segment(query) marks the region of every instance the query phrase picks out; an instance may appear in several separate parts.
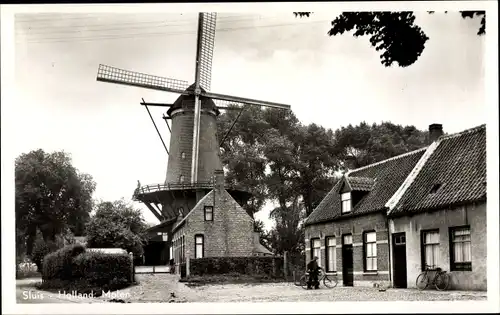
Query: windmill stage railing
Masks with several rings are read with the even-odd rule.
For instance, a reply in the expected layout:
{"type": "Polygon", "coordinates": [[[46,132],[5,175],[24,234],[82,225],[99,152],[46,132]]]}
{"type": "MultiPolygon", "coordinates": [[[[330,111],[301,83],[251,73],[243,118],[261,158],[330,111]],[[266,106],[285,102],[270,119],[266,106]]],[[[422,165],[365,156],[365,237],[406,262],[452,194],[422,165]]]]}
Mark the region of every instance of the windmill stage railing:
{"type": "MultiPolygon", "coordinates": [[[[214,181],[205,181],[207,182],[185,183],[176,183],[156,184],[152,184],[146,185],[136,188],[134,192],[133,199],[137,199],[138,195],[162,191],[176,190],[193,189],[214,189],[214,181]]],[[[225,185],[225,189],[243,189],[238,185],[225,185]]]]}

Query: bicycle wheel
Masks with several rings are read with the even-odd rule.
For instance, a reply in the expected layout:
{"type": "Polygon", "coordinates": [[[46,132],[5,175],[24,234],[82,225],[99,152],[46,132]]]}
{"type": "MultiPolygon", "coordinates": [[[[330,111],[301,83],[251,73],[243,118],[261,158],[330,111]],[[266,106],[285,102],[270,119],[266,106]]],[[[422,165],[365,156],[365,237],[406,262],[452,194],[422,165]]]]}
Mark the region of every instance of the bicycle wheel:
{"type": "Polygon", "coordinates": [[[428,274],[424,272],[419,275],[416,280],[416,285],[417,289],[422,290],[423,290],[426,288],[427,288],[429,280],[427,275],[428,274]]]}
{"type": "Polygon", "coordinates": [[[337,278],[335,277],[332,279],[325,275],[324,279],[323,277],[323,282],[325,286],[325,287],[330,288],[335,288],[337,286],[338,282],[337,278]]]}
{"type": "Polygon", "coordinates": [[[303,289],[307,289],[307,283],[308,279],[306,275],[303,275],[300,279],[299,281],[300,285],[303,289]]]}
{"type": "Polygon", "coordinates": [[[450,278],[448,273],[444,272],[437,274],[435,281],[435,286],[437,290],[443,291],[447,289],[449,285],[450,281],[450,278]]]}

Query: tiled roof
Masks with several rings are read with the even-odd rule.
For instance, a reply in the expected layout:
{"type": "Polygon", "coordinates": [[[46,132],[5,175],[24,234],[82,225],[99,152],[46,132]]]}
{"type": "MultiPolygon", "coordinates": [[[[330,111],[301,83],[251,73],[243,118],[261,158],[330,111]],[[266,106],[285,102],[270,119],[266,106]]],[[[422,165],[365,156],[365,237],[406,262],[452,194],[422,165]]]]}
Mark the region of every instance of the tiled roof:
{"type": "Polygon", "coordinates": [[[401,215],[450,206],[456,204],[478,201],[486,198],[486,126],[482,125],[453,135],[441,137],[437,142],[437,146],[425,162],[397,203],[390,211],[388,215],[401,215]]]}
{"type": "Polygon", "coordinates": [[[348,217],[379,211],[384,209],[386,203],[398,189],[424,153],[426,148],[424,148],[407,153],[360,168],[350,171],[347,175],[347,181],[355,186],[367,189],[368,183],[371,183],[370,191],[355,205],[350,214],[341,214],[341,207],[340,192],[344,183],[344,179],[338,182],[306,220],[306,225],[348,217]]]}
{"type": "Polygon", "coordinates": [[[350,176],[346,178],[352,190],[359,191],[370,191],[375,181],[373,178],[365,177],[358,177],[354,176],[352,177],[350,176]]]}

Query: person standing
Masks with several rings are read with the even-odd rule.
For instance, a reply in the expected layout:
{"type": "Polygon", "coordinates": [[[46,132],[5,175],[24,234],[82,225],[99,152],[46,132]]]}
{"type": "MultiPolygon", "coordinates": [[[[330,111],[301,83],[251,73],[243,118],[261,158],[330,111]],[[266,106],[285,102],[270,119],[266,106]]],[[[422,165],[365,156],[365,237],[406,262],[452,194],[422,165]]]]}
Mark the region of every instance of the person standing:
{"type": "Polygon", "coordinates": [[[307,270],[309,274],[309,279],[307,283],[307,289],[311,289],[313,285],[315,289],[319,289],[319,285],[318,276],[319,272],[322,268],[317,264],[318,257],[315,256],[307,265],[307,270]]]}

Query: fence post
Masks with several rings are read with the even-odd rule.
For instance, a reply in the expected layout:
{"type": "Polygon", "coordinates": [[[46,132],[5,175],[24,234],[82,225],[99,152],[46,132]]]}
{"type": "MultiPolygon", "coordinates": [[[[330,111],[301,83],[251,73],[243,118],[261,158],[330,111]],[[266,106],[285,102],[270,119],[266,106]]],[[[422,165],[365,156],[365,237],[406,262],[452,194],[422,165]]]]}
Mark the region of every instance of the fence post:
{"type": "Polygon", "coordinates": [[[286,251],[284,252],[283,261],[283,269],[284,277],[287,281],[288,279],[288,252],[286,251]]]}
{"type": "Polygon", "coordinates": [[[133,254],[134,253],[130,252],[129,253],[131,267],[131,271],[130,278],[132,283],[135,282],[135,268],[133,258],[133,254]]]}

